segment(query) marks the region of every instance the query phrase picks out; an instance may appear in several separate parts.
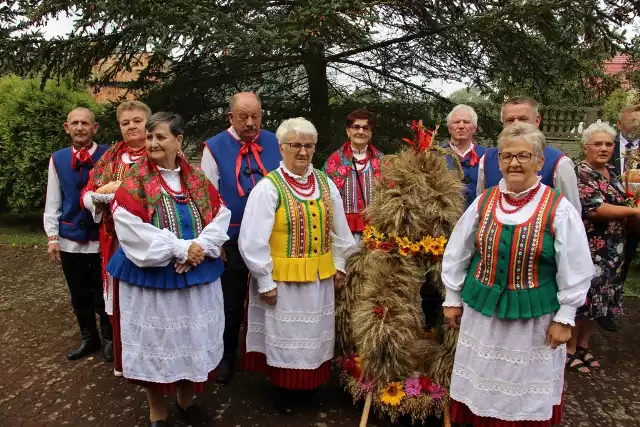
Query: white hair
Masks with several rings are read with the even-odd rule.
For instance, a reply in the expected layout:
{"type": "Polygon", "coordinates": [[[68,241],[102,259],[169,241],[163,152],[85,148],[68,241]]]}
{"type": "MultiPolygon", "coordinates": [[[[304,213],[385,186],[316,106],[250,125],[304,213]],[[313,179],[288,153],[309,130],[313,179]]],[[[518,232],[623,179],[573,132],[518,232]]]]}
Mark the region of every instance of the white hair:
{"type": "Polygon", "coordinates": [[[545,148],[546,148],[546,142],[544,134],[534,125],[527,123],[518,123],[514,125],[506,127],[500,134],[498,138],[498,148],[500,152],[505,143],[506,142],[521,141],[526,143],[531,146],[531,151],[538,156],[542,156],[545,148]]]}
{"type": "Polygon", "coordinates": [[[584,130],[582,134],[582,144],[588,144],[594,134],[602,132],[608,134],[614,141],[617,134],[614,128],[607,123],[603,122],[594,122],[584,130]]]}
{"type": "Polygon", "coordinates": [[[293,133],[297,138],[301,135],[310,136],[313,138],[313,142],[317,143],[318,134],[314,125],[308,120],[302,117],[297,117],[284,120],[277,129],[276,133],[276,137],[280,145],[288,142],[289,134],[293,133]]]}
{"type": "Polygon", "coordinates": [[[451,125],[451,119],[454,113],[458,111],[465,111],[469,114],[471,121],[473,125],[477,126],[478,118],[477,114],[473,108],[467,105],[463,104],[458,104],[453,108],[447,116],[446,121],[447,119],[447,125],[451,125]]]}

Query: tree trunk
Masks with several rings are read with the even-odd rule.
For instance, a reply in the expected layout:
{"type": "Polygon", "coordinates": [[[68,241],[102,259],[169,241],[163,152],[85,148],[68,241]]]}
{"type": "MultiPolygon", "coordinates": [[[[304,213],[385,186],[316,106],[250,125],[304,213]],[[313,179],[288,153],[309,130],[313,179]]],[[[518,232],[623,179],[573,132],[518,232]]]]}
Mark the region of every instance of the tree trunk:
{"type": "Polygon", "coordinates": [[[317,151],[321,151],[329,147],[332,136],[332,127],[329,100],[329,87],[327,77],[327,63],[324,54],[324,47],[321,43],[311,44],[307,53],[304,65],[307,74],[308,80],[310,99],[310,119],[318,131],[318,144],[317,151]]]}

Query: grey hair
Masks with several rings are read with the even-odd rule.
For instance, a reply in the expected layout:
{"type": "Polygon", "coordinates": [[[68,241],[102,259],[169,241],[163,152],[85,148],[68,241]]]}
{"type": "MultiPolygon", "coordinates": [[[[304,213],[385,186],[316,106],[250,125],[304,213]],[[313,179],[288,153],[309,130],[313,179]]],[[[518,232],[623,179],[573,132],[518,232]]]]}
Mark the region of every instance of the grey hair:
{"type": "Polygon", "coordinates": [[[463,104],[459,104],[454,107],[446,117],[447,125],[450,125],[453,114],[459,111],[466,111],[469,115],[472,123],[477,127],[478,120],[478,116],[474,109],[470,106],[463,104]]]}
{"type": "Polygon", "coordinates": [[[594,122],[584,130],[582,134],[582,144],[585,145],[590,141],[594,134],[602,132],[607,134],[614,140],[617,134],[614,128],[608,124],[604,122],[594,122]]]}
{"type": "Polygon", "coordinates": [[[317,143],[318,134],[314,125],[308,120],[302,117],[297,117],[284,120],[277,129],[276,133],[276,137],[279,143],[280,144],[287,143],[286,139],[290,133],[294,133],[298,137],[301,135],[310,136],[313,138],[313,142],[317,143]]]}
{"type": "Polygon", "coordinates": [[[237,98],[242,95],[246,94],[250,94],[254,96],[260,105],[261,105],[261,100],[258,94],[254,92],[238,92],[231,97],[229,104],[229,112],[233,112],[234,109],[237,102],[237,98]]]}
{"type": "Polygon", "coordinates": [[[500,134],[498,138],[498,148],[500,152],[506,141],[522,141],[530,145],[533,153],[541,157],[546,147],[546,142],[544,134],[534,125],[527,123],[518,123],[514,125],[506,127],[500,134]]]}
{"type": "Polygon", "coordinates": [[[172,135],[175,136],[184,135],[184,121],[180,115],[169,112],[157,112],[150,117],[146,123],[146,128],[147,132],[152,132],[158,125],[162,123],[166,123],[169,125],[169,129],[172,135]]]}
{"type": "Polygon", "coordinates": [[[533,112],[534,120],[539,114],[538,104],[536,100],[530,97],[526,96],[515,96],[506,100],[502,106],[500,114],[500,119],[501,123],[504,123],[504,107],[508,105],[520,105],[524,104],[528,105],[532,108],[533,112]]]}

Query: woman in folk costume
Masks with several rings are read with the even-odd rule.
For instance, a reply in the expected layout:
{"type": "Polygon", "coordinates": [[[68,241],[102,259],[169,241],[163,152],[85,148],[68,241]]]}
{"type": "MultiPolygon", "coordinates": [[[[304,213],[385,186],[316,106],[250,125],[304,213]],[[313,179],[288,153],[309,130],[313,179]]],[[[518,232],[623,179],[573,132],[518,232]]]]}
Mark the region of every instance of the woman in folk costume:
{"type": "Polygon", "coordinates": [[[500,168],[504,177],[498,185],[483,192],[470,206],[458,222],[450,238],[443,258],[442,279],[446,289],[444,316],[450,326],[460,330],[450,388],[452,423],[460,425],[514,427],[543,427],[560,423],[564,380],[565,344],[570,338],[576,311],[584,302],[594,271],[586,235],[580,215],[566,198],[555,190],[541,183],[537,173],[544,163],[545,136],[532,124],[518,124],[506,128],[498,138],[500,168]]]}
{"type": "Polygon", "coordinates": [[[317,140],[317,132],[313,124],[303,118],[285,119],[276,132],[283,160],[279,168],[269,174],[257,184],[249,197],[239,236],[239,248],[251,274],[247,320],[246,351],[243,362],[246,370],[266,372],[276,387],[276,410],[291,415],[293,403],[300,394],[292,391],[314,390],[329,380],[334,347],[334,286],[340,287],[345,277],[346,258],[357,248],[343,210],[342,200],[335,184],[322,172],[313,168],[311,163],[317,140]]]}
{"type": "Polygon", "coordinates": [[[115,109],[123,140],[110,147],[104,154],[91,171],[87,185],[82,192],[81,205],[92,213],[95,223],[100,223],[99,234],[101,258],[103,273],[105,308],[110,317],[113,331],[113,350],[114,372],[116,376],[122,376],[122,368],[117,286],[113,284],[113,280],[106,271],[106,267],[111,257],[118,248],[118,244],[110,211],[109,204],[130,166],[143,156],[146,152],[145,144],[146,138],[145,124],[151,113],[150,108],[142,102],[131,100],[122,103],[115,109]]]}
{"type": "Polygon", "coordinates": [[[123,371],[124,377],[145,388],[149,402],[151,427],[167,427],[164,394],[177,392],[176,408],[187,423],[193,426],[209,425],[208,414],[193,403],[193,393],[203,392],[205,382],[211,379],[222,357],[224,320],[223,299],[219,278],[224,268],[220,255],[222,245],[228,238],[227,231],[231,213],[223,205],[217,191],[200,170],[191,166],[179,152],[183,137],[183,122],[179,116],[169,113],[156,113],[147,122],[147,155],[131,167],[116,194],[113,206],[113,219],[120,247],[107,266],[108,271],[118,282],[123,371]]]}
{"type": "Polygon", "coordinates": [[[342,147],[330,155],[325,164],[323,169],[333,181],[340,192],[343,201],[343,205],[349,226],[357,242],[360,242],[361,234],[365,227],[365,222],[362,214],[364,209],[370,204],[373,193],[373,179],[381,174],[381,160],[383,153],[370,144],[376,124],[375,116],[370,112],[364,109],[357,109],[347,116],[346,132],[349,139],[342,147]]]}

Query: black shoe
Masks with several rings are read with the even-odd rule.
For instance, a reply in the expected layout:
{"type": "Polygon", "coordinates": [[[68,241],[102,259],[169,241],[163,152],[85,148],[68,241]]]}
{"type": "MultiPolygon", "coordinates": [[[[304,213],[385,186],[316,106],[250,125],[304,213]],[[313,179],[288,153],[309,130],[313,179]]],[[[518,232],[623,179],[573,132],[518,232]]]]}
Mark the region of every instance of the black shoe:
{"type": "Polygon", "coordinates": [[[293,415],[293,407],[296,402],[297,394],[291,390],[277,387],[274,391],[274,406],[276,410],[282,414],[287,415],[293,415]]]}
{"type": "Polygon", "coordinates": [[[220,384],[225,385],[229,383],[233,375],[233,371],[234,365],[233,360],[225,360],[223,359],[218,366],[216,370],[216,383],[220,384]]]}
{"type": "Polygon", "coordinates": [[[103,343],[103,356],[105,361],[108,362],[114,362],[113,343],[111,340],[104,340],[103,343]]]}
{"type": "Polygon", "coordinates": [[[150,427],[167,427],[170,425],[164,420],[159,420],[152,422],[150,425],[150,427]]]}
{"type": "Polygon", "coordinates": [[[597,323],[600,327],[606,331],[613,332],[615,332],[619,330],[619,329],[612,316],[608,315],[609,316],[601,317],[597,318],[597,323]]]}
{"type": "Polygon", "coordinates": [[[100,325],[101,335],[103,343],[103,356],[106,362],[113,362],[114,358],[113,349],[113,339],[112,326],[108,316],[105,314],[100,316],[100,325]]]}
{"type": "Polygon", "coordinates": [[[76,360],[87,356],[97,351],[101,348],[101,340],[96,325],[95,313],[92,311],[90,312],[86,312],[76,313],[76,315],[81,334],[81,344],[79,348],[67,354],[67,360],[76,360]]]}
{"type": "Polygon", "coordinates": [[[193,427],[208,426],[210,423],[210,416],[204,409],[197,405],[193,404],[184,410],[177,402],[176,407],[180,415],[184,421],[193,427]]]}

